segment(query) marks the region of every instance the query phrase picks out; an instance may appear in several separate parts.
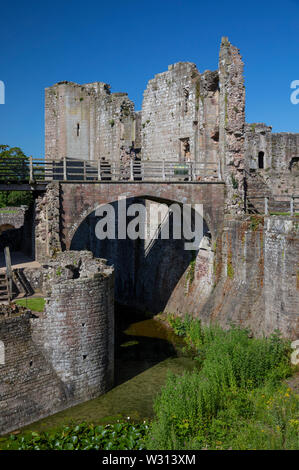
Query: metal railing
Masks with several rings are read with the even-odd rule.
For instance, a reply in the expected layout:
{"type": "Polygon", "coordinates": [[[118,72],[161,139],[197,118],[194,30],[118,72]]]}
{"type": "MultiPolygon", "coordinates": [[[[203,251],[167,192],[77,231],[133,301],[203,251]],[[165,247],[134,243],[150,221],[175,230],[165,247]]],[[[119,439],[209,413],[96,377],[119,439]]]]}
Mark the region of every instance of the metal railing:
{"type": "Polygon", "coordinates": [[[52,180],[76,182],[109,181],[163,181],[167,182],[172,181],[198,181],[209,179],[221,182],[220,167],[216,162],[196,162],[192,161],[186,162],[171,162],[163,160],[155,161],[146,160],[138,161],[131,160],[125,164],[118,162],[110,162],[105,160],[87,161],[76,159],[63,158],[62,160],[49,160],[35,159],[30,157],[26,169],[23,173],[19,174],[13,171],[9,173],[13,178],[14,175],[17,180],[27,179],[31,182],[49,181],[52,180]]]}

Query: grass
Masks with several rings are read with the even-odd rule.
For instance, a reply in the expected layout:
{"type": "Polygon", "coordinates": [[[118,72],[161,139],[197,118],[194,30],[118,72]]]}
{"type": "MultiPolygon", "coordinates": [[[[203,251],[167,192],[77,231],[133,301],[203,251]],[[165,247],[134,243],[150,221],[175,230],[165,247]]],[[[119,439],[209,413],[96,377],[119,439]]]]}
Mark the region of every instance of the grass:
{"type": "Polygon", "coordinates": [[[3,214],[15,214],[19,212],[17,210],[13,210],[0,208],[0,213],[3,214]]]}
{"type": "Polygon", "coordinates": [[[45,300],[43,297],[36,297],[34,298],[26,298],[17,300],[14,302],[18,305],[23,306],[33,311],[40,312],[44,312],[45,300]]]}
{"type": "MultiPolygon", "coordinates": [[[[290,212],[286,212],[270,211],[270,215],[290,216],[290,212]]],[[[293,214],[295,215],[293,216],[298,217],[299,215],[299,213],[297,212],[293,214]]]]}

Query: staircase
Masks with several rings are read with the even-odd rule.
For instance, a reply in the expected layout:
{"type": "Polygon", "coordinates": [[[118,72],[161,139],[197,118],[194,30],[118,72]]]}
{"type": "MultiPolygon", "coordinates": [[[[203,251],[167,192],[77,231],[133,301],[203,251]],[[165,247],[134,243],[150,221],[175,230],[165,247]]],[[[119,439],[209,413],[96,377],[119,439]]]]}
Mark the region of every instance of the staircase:
{"type": "Polygon", "coordinates": [[[34,293],[34,291],[31,286],[23,272],[23,269],[19,269],[21,268],[17,269],[16,269],[13,271],[14,279],[18,287],[18,288],[22,289],[25,297],[32,296],[34,293]]]}
{"type": "Polygon", "coordinates": [[[283,196],[279,196],[275,197],[268,185],[266,183],[261,175],[255,172],[250,172],[245,171],[246,175],[246,192],[247,212],[257,214],[265,214],[265,198],[268,197],[268,208],[269,212],[288,212],[290,209],[290,198],[288,197],[283,200],[283,196]]]}
{"type": "Polygon", "coordinates": [[[8,285],[7,277],[5,273],[0,273],[0,303],[9,302],[8,285]]]}

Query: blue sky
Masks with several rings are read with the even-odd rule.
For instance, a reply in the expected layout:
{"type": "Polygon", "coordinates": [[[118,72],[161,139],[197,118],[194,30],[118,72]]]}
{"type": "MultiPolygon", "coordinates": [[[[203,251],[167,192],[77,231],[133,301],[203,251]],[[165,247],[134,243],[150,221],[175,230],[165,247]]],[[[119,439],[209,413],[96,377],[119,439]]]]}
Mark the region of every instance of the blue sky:
{"type": "Polygon", "coordinates": [[[245,64],[246,104],[246,122],[265,122],[273,127],[273,131],[299,132],[299,105],[292,105],[290,101],[290,83],[299,78],[299,0],[269,1],[252,0],[248,2],[236,1],[158,0],[113,0],[109,2],[100,0],[22,1],[11,2],[1,2],[0,11],[1,24],[0,35],[0,79],[6,84],[6,103],[0,106],[0,143],[20,147],[28,154],[38,157],[44,155],[44,88],[62,80],[67,80],[82,83],[101,81],[111,84],[112,91],[126,91],[134,102],[136,109],[141,109],[142,95],[148,81],[157,73],[167,70],[167,65],[180,61],[190,61],[195,63],[200,71],[217,69],[219,48],[221,36],[228,36],[230,41],[240,48],[245,64]]]}

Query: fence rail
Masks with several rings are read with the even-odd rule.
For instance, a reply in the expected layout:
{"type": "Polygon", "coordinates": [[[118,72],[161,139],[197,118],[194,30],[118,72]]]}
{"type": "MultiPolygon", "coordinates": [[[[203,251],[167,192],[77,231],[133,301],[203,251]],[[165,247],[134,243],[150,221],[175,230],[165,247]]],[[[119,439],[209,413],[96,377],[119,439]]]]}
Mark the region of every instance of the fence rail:
{"type": "Polygon", "coordinates": [[[256,200],[260,201],[263,208],[264,215],[268,215],[277,213],[278,214],[285,212],[291,216],[294,216],[295,214],[299,214],[299,195],[292,195],[290,196],[284,196],[283,198],[280,196],[274,196],[270,198],[269,196],[256,196],[248,197],[248,202],[256,200]],[[287,211],[276,210],[272,210],[277,208],[277,206],[284,206],[287,211]]]}
{"type": "Polygon", "coordinates": [[[155,161],[144,160],[140,161],[130,161],[124,164],[120,162],[109,162],[105,160],[87,161],[65,158],[61,160],[50,160],[36,159],[31,157],[22,161],[15,159],[3,159],[0,163],[0,180],[26,181],[35,182],[54,180],[63,181],[82,181],[86,182],[97,181],[175,181],[200,181],[201,179],[210,178],[213,180],[221,180],[219,164],[213,162],[196,162],[192,161],[186,162],[171,162],[163,160],[155,161]]]}

